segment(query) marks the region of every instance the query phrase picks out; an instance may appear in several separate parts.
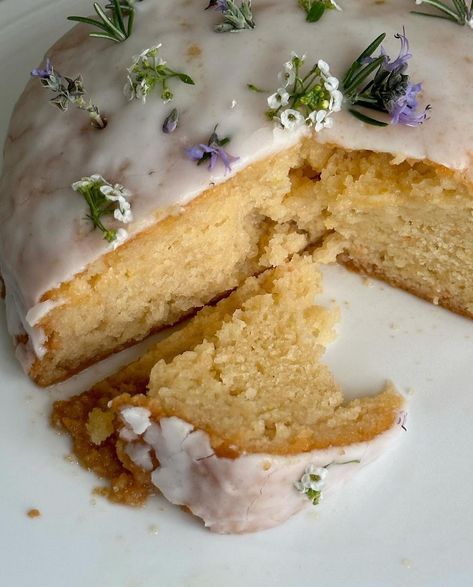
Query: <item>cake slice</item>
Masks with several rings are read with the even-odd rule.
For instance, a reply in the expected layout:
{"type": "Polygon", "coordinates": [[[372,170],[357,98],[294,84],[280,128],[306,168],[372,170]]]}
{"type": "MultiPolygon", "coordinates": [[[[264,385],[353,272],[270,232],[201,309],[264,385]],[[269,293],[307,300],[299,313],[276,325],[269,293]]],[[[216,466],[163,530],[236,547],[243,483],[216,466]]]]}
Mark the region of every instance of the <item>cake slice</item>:
{"type": "MultiPolygon", "coordinates": [[[[376,396],[346,401],[328,369],[321,361],[325,346],[332,338],[336,312],[313,304],[314,296],[320,289],[321,278],[311,258],[306,255],[249,280],[226,299],[200,313],[178,332],[159,344],[139,361],[99,386],[110,404],[89,410],[86,423],[82,418],[82,430],[87,429],[90,446],[113,441],[117,455],[137,485],[157,488],[173,503],[185,506],[202,519],[211,530],[222,533],[255,531],[276,525],[308,505],[318,503],[322,493],[330,493],[343,479],[374,458],[398,433],[403,400],[390,384],[376,396]],[[143,384],[150,369],[148,391],[144,395],[143,384]]],[[[70,400],[56,405],[53,419],[58,424],[64,423],[70,400]]]]}

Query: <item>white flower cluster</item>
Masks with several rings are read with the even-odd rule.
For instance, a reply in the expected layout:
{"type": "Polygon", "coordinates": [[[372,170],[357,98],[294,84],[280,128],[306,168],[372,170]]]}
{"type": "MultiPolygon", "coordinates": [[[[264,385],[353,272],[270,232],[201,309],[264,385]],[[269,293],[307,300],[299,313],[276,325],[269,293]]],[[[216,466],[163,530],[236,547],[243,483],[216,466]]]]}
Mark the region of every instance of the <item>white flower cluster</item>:
{"type": "Polygon", "coordinates": [[[144,105],[146,99],[154,87],[154,80],[151,79],[150,72],[155,71],[160,67],[166,65],[166,61],[159,56],[159,50],[163,44],[160,44],[147,48],[138,55],[133,57],[133,64],[126,70],[128,71],[127,82],[124,87],[124,94],[130,101],[134,99],[140,99],[144,105]]]}
{"type": "Polygon", "coordinates": [[[109,201],[116,202],[118,207],[114,211],[114,218],[119,221],[125,224],[130,223],[133,219],[130,203],[128,202],[127,198],[131,197],[131,192],[119,184],[111,185],[106,183],[100,187],[100,191],[109,201]]]}
{"type": "Polygon", "coordinates": [[[325,467],[317,467],[310,463],[305,469],[305,471],[300,480],[294,483],[295,488],[302,494],[308,494],[311,492],[321,492],[324,485],[324,481],[328,472],[325,467]]]}
{"type": "MultiPolygon", "coordinates": [[[[133,214],[131,210],[131,206],[128,200],[132,195],[130,191],[119,184],[110,184],[105,178],[98,174],[94,174],[89,177],[84,177],[71,185],[73,190],[82,194],[89,192],[91,198],[85,198],[90,207],[98,204],[94,201],[93,190],[98,188],[99,193],[107,200],[115,203],[117,207],[113,210],[113,215],[116,220],[125,224],[130,223],[133,219],[133,214]]],[[[128,231],[123,228],[118,228],[115,233],[112,243],[114,249],[123,243],[128,237],[128,231]]]]}
{"type": "Polygon", "coordinates": [[[330,74],[330,67],[324,60],[319,60],[316,67],[312,70],[318,83],[314,84],[314,77],[308,86],[304,87],[302,81],[298,79],[298,70],[305,60],[306,56],[299,56],[293,52],[291,60],[285,63],[283,71],[278,74],[278,78],[283,85],[275,93],[268,97],[267,101],[270,109],[278,112],[277,119],[285,129],[292,130],[304,124],[314,127],[315,131],[319,132],[324,128],[330,128],[334,125],[330,114],[341,110],[343,96],[339,89],[339,80],[330,74]],[[294,107],[286,108],[292,100],[294,107]],[[303,89],[299,90],[300,85],[303,89]]]}

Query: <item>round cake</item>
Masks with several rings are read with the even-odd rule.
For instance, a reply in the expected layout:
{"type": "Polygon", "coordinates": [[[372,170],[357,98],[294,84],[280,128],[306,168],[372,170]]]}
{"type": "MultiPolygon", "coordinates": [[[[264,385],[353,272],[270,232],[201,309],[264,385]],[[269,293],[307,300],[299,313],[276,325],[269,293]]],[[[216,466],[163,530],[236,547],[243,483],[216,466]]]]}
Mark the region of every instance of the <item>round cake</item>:
{"type": "Polygon", "coordinates": [[[202,2],[183,0],[121,2],[120,20],[111,8],[112,28],[98,27],[86,19],[75,26],[49,50],[19,99],[9,127],[0,190],[0,267],[5,284],[9,329],[26,372],[43,387],[66,378],[92,363],[188,315],[242,283],[246,279],[337,232],[346,242],[340,261],[470,317],[473,313],[472,144],[472,28],[411,13],[415,5],[407,0],[394,3],[366,1],[324,4],[323,15],[314,14],[312,2],[211,2],[208,11],[202,2]]]}

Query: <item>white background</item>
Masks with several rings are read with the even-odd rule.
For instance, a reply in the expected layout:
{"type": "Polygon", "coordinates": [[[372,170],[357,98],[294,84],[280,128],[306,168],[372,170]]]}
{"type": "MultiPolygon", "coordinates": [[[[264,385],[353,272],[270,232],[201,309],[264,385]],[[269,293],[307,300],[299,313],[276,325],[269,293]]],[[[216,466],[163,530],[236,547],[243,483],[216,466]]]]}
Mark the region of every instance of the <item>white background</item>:
{"type": "MultiPolygon", "coordinates": [[[[325,302],[335,299],[342,309],[339,337],[325,357],[349,397],[378,391],[386,379],[392,379],[409,400],[407,430],[397,448],[375,464],[365,469],[339,494],[273,530],[247,536],[217,536],[206,531],[199,522],[156,496],[144,509],[133,509],[110,504],[91,493],[98,480],[65,457],[70,451],[68,440],[47,425],[52,401],[79,391],[131,355],[123,354],[50,392],[35,388],[21,372],[5,330],[4,310],[0,310],[0,587],[225,587],[268,585],[272,587],[446,587],[470,587],[473,583],[473,468],[471,458],[473,446],[473,323],[373,280],[365,280],[336,266],[325,270],[326,283],[325,302]],[[43,515],[31,520],[25,512],[37,507],[43,515]]],[[[90,0],[0,0],[0,137],[3,142],[12,107],[29,75],[53,41],[70,27],[65,16],[90,12],[90,0]]]]}

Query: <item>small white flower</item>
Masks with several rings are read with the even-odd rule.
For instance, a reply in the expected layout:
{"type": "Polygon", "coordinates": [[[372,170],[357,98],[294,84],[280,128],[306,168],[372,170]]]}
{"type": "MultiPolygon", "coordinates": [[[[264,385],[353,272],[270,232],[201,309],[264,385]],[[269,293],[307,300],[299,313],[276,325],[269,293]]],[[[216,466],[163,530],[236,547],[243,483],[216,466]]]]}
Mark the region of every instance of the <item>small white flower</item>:
{"type": "Polygon", "coordinates": [[[107,184],[100,187],[100,191],[108,200],[118,203],[118,207],[114,211],[114,218],[119,221],[127,224],[133,220],[130,203],[126,199],[132,196],[131,192],[118,183],[113,186],[107,184]]]}
{"type": "Polygon", "coordinates": [[[415,1],[416,5],[421,5],[423,2],[423,0],[417,0],[415,1]]]}
{"type": "MultiPolygon", "coordinates": [[[[323,467],[317,467],[310,463],[305,469],[305,471],[300,480],[295,482],[294,486],[296,490],[303,494],[309,494],[308,496],[312,501],[314,497],[308,493],[311,491],[315,491],[321,493],[327,473],[327,469],[323,467]]],[[[317,499],[316,503],[320,500],[321,496],[320,494],[317,499]]]]}
{"type": "Polygon", "coordinates": [[[137,98],[141,99],[142,103],[145,104],[147,95],[150,93],[150,86],[144,78],[138,85],[134,87],[135,94],[137,98]]]}
{"type": "Polygon", "coordinates": [[[123,228],[119,228],[116,233],[116,238],[112,241],[112,245],[114,250],[126,241],[128,237],[128,232],[127,230],[123,228]]]}
{"type": "Polygon", "coordinates": [[[293,130],[301,126],[305,122],[302,114],[296,110],[292,109],[286,109],[281,113],[280,118],[281,125],[288,130],[293,130]]]}
{"type": "Polygon", "coordinates": [[[322,480],[326,478],[328,471],[326,467],[317,467],[317,466],[313,464],[309,464],[306,468],[305,472],[309,474],[315,475],[319,476],[322,480]]]}
{"type": "Polygon", "coordinates": [[[330,112],[325,110],[321,110],[316,112],[312,112],[309,116],[310,119],[314,125],[315,132],[319,132],[325,128],[331,128],[333,125],[333,120],[329,116],[330,112]]]}
{"type": "MultiPolygon", "coordinates": [[[[150,47],[143,50],[140,54],[133,57],[133,63],[129,70],[130,71],[134,67],[142,62],[147,61],[151,59],[155,60],[162,45],[162,43],[158,44],[150,47]]],[[[156,65],[165,64],[165,61],[160,58],[156,65]]]]}
{"type": "Polygon", "coordinates": [[[343,94],[339,90],[335,90],[331,92],[331,97],[330,110],[334,112],[338,112],[341,110],[343,99],[343,94]]]}
{"type": "Polygon", "coordinates": [[[123,207],[114,210],[114,218],[119,221],[126,224],[127,223],[131,222],[133,219],[133,215],[129,207],[128,208],[121,208],[123,207]]]}
{"type": "Polygon", "coordinates": [[[327,76],[331,75],[330,74],[330,69],[328,64],[324,61],[320,59],[318,62],[318,67],[322,74],[324,74],[327,76]]]}
{"type": "Polygon", "coordinates": [[[101,192],[105,197],[111,201],[124,201],[131,196],[131,192],[120,184],[116,184],[112,187],[109,183],[100,187],[101,192]]]}
{"type": "Polygon", "coordinates": [[[466,25],[473,29],[473,17],[472,17],[468,19],[466,17],[465,21],[466,25]]]}
{"type": "Polygon", "coordinates": [[[321,480],[315,481],[311,479],[311,474],[305,473],[301,478],[301,482],[304,488],[307,489],[311,489],[315,491],[319,491],[321,490],[323,485],[323,481],[321,480]]]}
{"type": "Polygon", "coordinates": [[[292,60],[284,63],[284,70],[278,73],[278,77],[279,81],[287,87],[293,84],[295,80],[295,68],[292,60]]]}
{"type": "Polygon", "coordinates": [[[329,76],[326,80],[324,84],[326,89],[330,91],[330,92],[338,89],[339,84],[339,80],[335,77],[333,76],[329,76]]]}
{"type": "Polygon", "coordinates": [[[280,98],[278,92],[273,93],[275,94],[270,95],[267,99],[268,106],[272,109],[276,109],[279,107],[280,103],[280,98]]]}
{"type": "Polygon", "coordinates": [[[90,179],[88,178],[82,178],[82,179],[75,182],[71,186],[73,190],[77,192],[81,190],[82,188],[86,188],[90,186],[92,182],[88,181],[90,179]]]}
{"type": "Polygon", "coordinates": [[[136,96],[135,88],[132,80],[130,76],[127,76],[127,81],[125,85],[124,84],[123,92],[126,97],[129,101],[132,101],[136,96]]]}
{"type": "Polygon", "coordinates": [[[289,95],[285,88],[279,88],[275,93],[268,97],[267,101],[270,108],[275,109],[279,108],[281,106],[285,106],[288,104],[290,96],[289,95]]]}
{"type": "Polygon", "coordinates": [[[306,55],[304,54],[301,56],[299,56],[296,52],[292,51],[291,52],[291,56],[292,60],[297,59],[299,60],[301,64],[305,61],[306,57],[306,55]]]}
{"type": "Polygon", "coordinates": [[[77,192],[84,188],[90,188],[93,184],[98,183],[107,183],[105,179],[100,175],[94,174],[89,177],[82,177],[79,181],[75,182],[71,186],[73,190],[77,192]]]}

